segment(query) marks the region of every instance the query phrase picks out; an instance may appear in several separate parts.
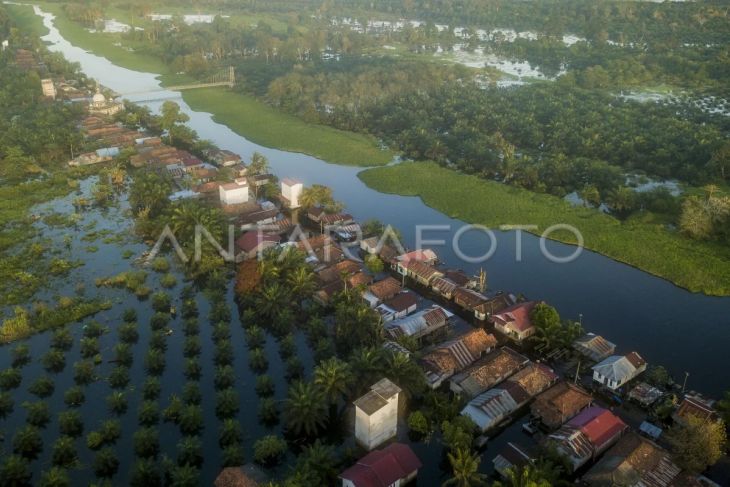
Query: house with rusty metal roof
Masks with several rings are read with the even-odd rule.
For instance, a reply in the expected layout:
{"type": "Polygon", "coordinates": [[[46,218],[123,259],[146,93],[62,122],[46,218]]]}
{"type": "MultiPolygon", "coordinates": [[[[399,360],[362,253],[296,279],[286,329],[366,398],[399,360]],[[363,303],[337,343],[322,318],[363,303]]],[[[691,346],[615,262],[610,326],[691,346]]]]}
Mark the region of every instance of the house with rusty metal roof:
{"type": "Polygon", "coordinates": [[[432,389],[438,388],[443,382],[464,369],[493,349],[497,342],[495,337],[481,329],[474,329],[462,335],[438,346],[422,357],[420,362],[425,374],[427,382],[432,389]]]}
{"type": "Polygon", "coordinates": [[[508,442],[506,446],[493,458],[492,462],[497,473],[504,478],[509,478],[509,470],[518,470],[534,462],[534,458],[528,450],[522,446],[512,442],[508,442]]]}
{"type": "Polygon", "coordinates": [[[636,352],[630,352],[629,354],[623,355],[614,355],[609,357],[592,367],[594,381],[612,390],[616,390],[646,370],[647,364],[645,360],[636,352]]]}
{"type": "Polygon", "coordinates": [[[508,308],[516,304],[517,300],[513,294],[505,293],[501,293],[474,307],[474,313],[476,318],[483,321],[490,319],[492,315],[499,313],[508,308]]]}
{"type": "Polygon", "coordinates": [[[382,302],[391,299],[401,292],[402,288],[400,282],[394,278],[389,276],[370,285],[367,290],[363,294],[363,299],[372,307],[376,306],[382,302]]]}
{"type": "Polygon", "coordinates": [[[580,413],[570,420],[557,431],[547,438],[557,447],[559,453],[568,459],[574,471],[590,460],[595,458],[615,444],[628,427],[623,421],[608,410],[597,406],[591,406],[580,413]]]}
{"type": "Polygon", "coordinates": [[[425,286],[429,286],[434,279],[444,276],[442,272],[428,264],[417,260],[409,260],[411,261],[401,262],[398,264],[399,272],[413,279],[417,282],[425,286]]]}
{"type": "Polygon", "coordinates": [[[547,389],[557,382],[560,377],[549,367],[542,363],[531,362],[507,380],[511,382],[517,383],[533,398],[547,389]]]}
{"type": "Polygon", "coordinates": [[[472,397],[495,386],[515,373],[530,363],[529,359],[508,347],[503,347],[489,353],[462,372],[453,376],[450,382],[450,389],[456,394],[472,397]]]}
{"type": "Polygon", "coordinates": [[[257,466],[253,464],[247,464],[242,466],[228,467],[223,468],[214,481],[214,487],[257,487],[266,484],[269,480],[267,475],[257,466]]]}
{"type": "Polygon", "coordinates": [[[616,345],[603,338],[602,336],[591,333],[587,333],[576,340],[573,344],[573,348],[582,355],[596,362],[600,362],[615,353],[616,345]]]}
{"type": "Polygon", "coordinates": [[[393,339],[397,339],[402,336],[408,336],[413,338],[419,340],[437,331],[445,328],[448,324],[452,314],[445,309],[437,305],[431,307],[399,320],[395,320],[387,324],[385,328],[386,333],[393,339]]]}
{"type": "Polygon", "coordinates": [[[630,432],[619,440],[617,444],[607,451],[600,461],[594,465],[581,480],[594,487],[611,487],[616,486],[639,487],[668,487],[674,485],[680,474],[681,470],[677,465],[673,463],[668,452],[653,442],[635,433],[630,432]]]}
{"type": "Polygon", "coordinates": [[[464,408],[461,412],[462,415],[470,418],[478,427],[480,431],[484,432],[492,428],[497,426],[511,414],[527,403],[531,399],[531,395],[518,383],[509,380],[502,383],[501,385],[486,391],[472,399],[464,408]]]}
{"type": "Polygon", "coordinates": [[[437,277],[432,280],[431,285],[432,290],[437,293],[441,296],[446,299],[452,299],[455,291],[458,289],[458,284],[446,277],[437,277]]]}
{"type": "Polygon", "coordinates": [[[549,389],[538,395],[531,406],[532,415],[540,419],[542,423],[548,428],[553,429],[557,428],[583,410],[591,405],[593,399],[591,395],[580,387],[569,382],[561,381],[549,389]]]}
{"type": "Polygon", "coordinates": [[[689,417],[694,417],[704,421],[717,421],[719,417],[714,407],[715,401],[704,397],[698,394],[687,394],[679,405],[677,409],[673,414],[673,419],[678,422],[686,422],[689,417]]]}

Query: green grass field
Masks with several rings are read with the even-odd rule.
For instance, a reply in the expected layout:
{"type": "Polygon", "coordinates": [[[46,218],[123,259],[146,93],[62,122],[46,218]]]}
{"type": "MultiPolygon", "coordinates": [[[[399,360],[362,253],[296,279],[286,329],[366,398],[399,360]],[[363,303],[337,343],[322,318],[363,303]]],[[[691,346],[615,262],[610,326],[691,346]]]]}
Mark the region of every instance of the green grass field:
{"type": "Polygon", "coordinates": [[[379,148],[376,139],[363,135],[339,130],[326,126],[310,124],[296,117],[281,112],[252,97],[217,88],[184,91],[183,96],[185,101],[194,109],[213,113],[215,120],[226,125],[236,132],[255,143],[265,146],[289,151],[309,154],[329,162],[346,165],[369,166],[383,165],[393,160],[393,153],[379,148]]]}
{"type": "Polygon", "coordinates": [[[41,18],[34,13],[32,5],[22,5],[4,4],[5,7],[20,30],[27,33],[31,36],[36,37],[41,37],[49,33],[48,29],[44,26],[41,18]]]}
{"type": "MultiPolygon", "coordinates": [[[[566,223],[574,226],[583,234],[585,247],[602,254],[668,280],[686,289],[711,295],[730,295],[730,249],[721,245],[694,241],[666,229],[665,225],[649,223],[650,219],[633,219],[623,222],[592,209],[573,206],[559,198],[515,188],[443,168],[434,163],[417,162],[367,170],[360,173],[360,177],[369,187],[382,192],[421,197],[426,204],[452,217],[492,227],[507,224],[538,224],[537,234],[556,223],[566,223]]],[[[575,243],[574,235],[554,233],[550,236],[567,243],[575,243]]]]}

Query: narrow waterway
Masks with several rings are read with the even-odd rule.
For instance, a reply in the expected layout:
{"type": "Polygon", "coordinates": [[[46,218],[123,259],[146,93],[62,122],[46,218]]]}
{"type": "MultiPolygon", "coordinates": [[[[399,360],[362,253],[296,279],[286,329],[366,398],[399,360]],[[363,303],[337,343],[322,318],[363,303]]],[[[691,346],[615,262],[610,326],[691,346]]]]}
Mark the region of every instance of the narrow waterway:
{"type": "MultiPolygon", "coordinates": [[[[497,250],[485,265],[490,289],[522,293],[532,299],[542,299],[557,307],[563,317],[577,319],[581,316],[585,329],[601,334],[618,345],[620,352],[636,350],[651,363],[663,364],[680,380],[689,371],[688,387],[717,396],[730,387],[730,375],[723,373],[729,363],[726,354],[730,344],[730,298],[719,298],[690,293],[656,277],[589,251],[584,251],[579,258],[568,264],[555,264],[542,255],[538,238],[528,234],[522,235],[522,260],[516,260],[517,233],[496,231],[497,250]]],[[[451,241],[454,232],[464,224],[426,206],[419,198],[383,194],[366,187],[356,176],[361,169],[330,164],[310,156],[267,148],[255,144],[213,120],[210,113],[192,111],[176,92],[158,91],[152,97],[158,101],[144,102],[150,95],[129,98],[157,110],[163,99],[175,99],[190,117],[189,125],[202,137],[248,158],[256,150],[269,158],[273,171],[280,177],[296,177],[306,184],[319,183],[333,188],[334,194],[359,221],[375,217],[401,229],[409,245],[414,245],[416,225],[449,225],[452,231],[426,231],[426,237],[451,241]]],[[[120,93],[160,89],[155,74],[134,71],[117,66],[106,59],[89,53],[71,44],[63,38],[53,24],[53,16],[35,8],[51,32],[44,37],[51,50],[61,52],[71,61],[78,62],[86,74],[120,93]]],[[[459,244],[466,255],[483,255],[490,245],[484,234],[470,231],[462,236],[459,244]]],[[[480,267],[460,260],[450,246],[434,245],[435,249],[446,264],[476,273],[480,267]]],[[[546,247],[556,255],[570,255],[576,248],[549,241],[546,247]]],[[[527,221],[514,224],[531,224],[527,221]]]]}

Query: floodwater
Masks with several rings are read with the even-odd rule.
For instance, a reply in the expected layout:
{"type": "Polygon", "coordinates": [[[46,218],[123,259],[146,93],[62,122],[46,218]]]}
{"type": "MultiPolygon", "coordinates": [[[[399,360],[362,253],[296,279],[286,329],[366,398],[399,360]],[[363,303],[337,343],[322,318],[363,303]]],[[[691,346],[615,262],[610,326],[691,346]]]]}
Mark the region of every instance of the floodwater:
{"type": "MultiPolygon", "coordinates": [[[[585,328],[613,340],[622,352],[637,350],[650,362],[663,364],[678,377],[689,371],[689,387],[717,396],[730,385],[725,354],[730,342],[730,300],[690,293],[655,277],[586,250],[571,264],[554,264],[540,253],[540,239],[526,234],[521,236],[521,261],[515,256],[519,234],[512,232],[496,232],[496,253],[485,264],[490,290],[505,290],[548,301],[566,318],[581,319],[585,328]]],[[[450,240],[463,223],[424,205],[420,198],[383,194],[366,187],[356,176],[360,169],[329,164],[313,157],[258,146],[213,121],[209,113],[192,111],[176,93],[161,91],[135,99],[156,98],[146,104],[156,110],[164,98],[174,98],[191,118],[189,124],[202,136],[247,158],[256,150],[267,156],[277,176],[299,178],[306,184],[327,184],[358,220],[377,218],[398,227],[411,247],[416,239],[416,225],[446,225],[450,230],[430,228],[424,237],[450,240]]],[[[38,221],[42,235],[70,260],[83,260],[85,265],[70,272],[67,287],[54,286],[45,298],[74,294],[74,284],[83,283],[87,295],[98,294],[114,301],[112,309],[95,316],[110,331],[100,338],[103,361],[96,367],[100,377],[106,377],[115,365],[109,362],[122,314],[127,307],[137,308],[140,339],[134,350],[134,362],[130,371],[133,387],[138,388],[145,375],[143,366],[149,335],[150,304],[120,289],[96,288],[94,280],[130,269],[132,260],[122,257],[124,249],[139,257],[148,248],[133,237],[123,194],[116,208],[84,211],[77,234],[106,230],[126,237],[120,242],[74,240],[66,251],[60,245],[69,229],[49,227],[38,221]]],[[[62,52],[69,60],[79,62],[87,74],[119,93],[159,89],[155,74],[130,71],[69,44],[56,30],[49,15],[42,15],[51,32],[45,39],[53,50],[62,52]]],[[[230,326],[241,411],[237,416],[243,427],[245,461],[251,461],[253,439],[281,431],[279,426],[268,429],[258,423],[255,412],[258,400],[251,388],[256,376],[248,367],[248,353],[237,312],[233,312],[230,326]]],[[[202,483],[211,484],[220,463],[217,446],[219,421],[214,416],[213,351],[210,326],[200,326],[200,336],[203,347],[199,361],[204,368],[200,384],[205,427],[201,437],[205,459],[202,469],[202,483]]],[[[134,460],[131,430],[136,430],[139,395],[130,390],[128,411],[120,417],[124,434],[115,446],[121,465],[114,484],[127,485],[134,460]]],[[[167,407],[170,393],[179,392],[185,382],[182,372],[182,334],[176,331],[168,340],[160,408],[167,407]]],[[[109,416],[103,399],[112,391],[104,380],[85,387],[87,401],[81,408],[87,434],[109,416]]],[[[439,485],[444,479],[439,463],[444,459],[437,437],[429,443],[416,443],[413,448],[425,464],[418,484],[439,485]]],[[[33,398],[26,389],[43,371],[37,360],[23,368],[23,384],[14,394],[15,412],[3,421],[3,430],[10,433],[26,421],[22,402],[33,398]]],[[[66,357],[66,369],[55,376],[56,390],[47,401],[52,412],[64,411],[63,391],[73,383],[73,364],[79,357],[78,339],[66,357]]],[[[275,341],[269,336],[265,348],[270,374],[276,383],[276,400],[285,398],[284,367],[275,341]]],[[[51,446],[59,431],[55,413],[43,433],[44,449],[33,467],[36,484],[39,471],[50,466],[51,446]]],[[[88,485],[94,476],[90,468],[94,455],[77,439],[80,459],[85,468],[72,470],[72,485],[88,485]]],[[[487,447],[481,469],[489,472],[491,459],[506,441],[520,439],[519,420],[487,447]]],[[[161,451],[174,460],[180,434],[176,425],[160,424],[161,451]]],[[[490,244],[480,232],[466,232],[460,240],[461,249],[468,255],[484,254],[490,244]]],[[[432,245],[446,264],[474,273],[481,266],[461,261],[450,246],[432,245]]],[[[36,214],[70,211],[75,193],[33,209],[36,214]]],[[[48,349],[51,334],[45,333],[27,340],[35,359],[48,349]]],[[[298,333],[297,348],[307,374],[313,367],[311,353],[298,333]]],[[[576,248],[548,241],[545,246],[556,255],[570,255],[576,248]]],[[[202,295],[198,297],[201,325],[207,324],[208,302],[202,295]]],[[[178,308],[183,275],[174,270],[179,284],[169,291],[178,308]]],[[[147,285],[155,289],[160,276],[151,271],[147,285]]],[[[84,181],[80,192],[89,197],[93,180],[84,181]]],[[[9,366],[9,353],[0,354],[0,368],[9,366]]],[[[181,330],[179,317],[170,322],[173,329],[181,330]]],[[[9,433],[2,446],[9,450],[11,437],[9,433]]],[[[70,327],[77,339],[82,327],[70,327]]],[[[235,311],[230,288],[227,300],[235,311]]]]}
{"type": "MultiPolygon", "coordinates": [[[[431,245],[448,265],[476,273],[483,266],[488,273],[488,284],[491,289],[522,293],[532,299],[542,299],[557,307],[563,318],[578,319],[581,315],[585,329],[601,334],[618,345],[621,352],[636,350],[651,363],[664,365],[678,377],[690,372],[689,387],[716,396],[730,387],[730,376],[716,373],[728,364],[725,354],[730,342],[730,298],[712,297],[686,291],[664,280],[590,251],[583,251],[578,258],[567,264],[558,264],[546,258],[541,252],[540,239],[530,234],[496,231],[496,252],[485,264],[470,264],[459,259],[451,245],[431,245]],[[516,251],[521,240],[521,260],[516,251]]],[[[369,188],[356,177],[361,169],[331,164],[307,155],[268,148],[255,144],[215,121],[210,113],[191,110],[177,92],[162,91],[130,97],[134,102],[155,97],[156,101],[143,103],[157,110],[164,99],[175,99],[190,117],[189,125],[202,137],[248,158],[255,150],[265,155],[277,176],[299,178],[306,185],[317,183],[331,187],[336,198],[344,202],[348,211],[361,221],[375,217],[400,229],[410,246],[414,246],[417,225],[447,225],[451,231],[427,230],[422,233],[426,239],[443,239],[449,242],[464,222],[447,216],[427,206],[418,198],[381,193],[369,188]]],[[[62,52],[69,60],[79,62],[85,73],[119,93],[160,89],[155,74],[128,70],[74,46],[64,39],[53,25],[51,15],[43,14],[45,23],[51,32],[43,39],[50,43],[50,49],[62,52]]],[[[461,236],[459,244],[466,256],[484,255],[492,243],[481,232],[467,232],[461,236]]],[[[576,248],[548,240],[544,246],[555,256],[570,256],[576,248]]],[[[513,224],[527,225],[532,222],[526,221],[513,224]]]]}

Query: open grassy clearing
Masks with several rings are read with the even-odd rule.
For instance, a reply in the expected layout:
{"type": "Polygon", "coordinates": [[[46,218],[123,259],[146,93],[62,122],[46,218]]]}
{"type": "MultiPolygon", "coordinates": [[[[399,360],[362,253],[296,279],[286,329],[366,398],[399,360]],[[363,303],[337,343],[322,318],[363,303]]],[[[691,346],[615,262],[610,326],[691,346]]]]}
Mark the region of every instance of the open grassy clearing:
{"type": "Polygon", "coordinates": [[[296,117],[281,112],[249,96],[216,88],[187,91],[183,93],[184,100],[195,110],[213,112],[215,120],[226,125],[236,132],[255,143],[269,147],[295,152],[306,153],[330,162],[347,165],[372,166],[385,164],[392,160],[394,154],[390,151],[379,149],[376,139],[364,135],[343,131],[325,126],[310,124],[296,117]]]}
{"type": "MultiPolygon", "coordinates": [[[[360,173],[360,178],[369,186],[382,192],[421,197],[426,204],[452,217],[493,227],[505,224],[537,224],[538,233],[556,223],[567,223],[579,229],[585,240],[585,247],[663,278],[692,291],[715,295],[730,295],[730,250],[718,244],[695,241],[668,230],[664,225],[652,223],[644,219],[633,219],[623,222],[592,209],[575,207],[557,197],[534,193],[443,168],[434,163],[418,162],[368,170],[360,173]]],[[[575,244],[575,237],[570,233],[563,234],[556,232],[550,236],[567,243],[575,244]]]]}

